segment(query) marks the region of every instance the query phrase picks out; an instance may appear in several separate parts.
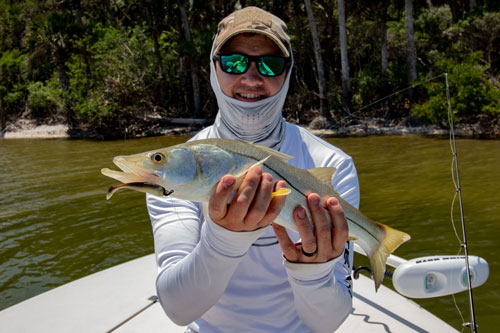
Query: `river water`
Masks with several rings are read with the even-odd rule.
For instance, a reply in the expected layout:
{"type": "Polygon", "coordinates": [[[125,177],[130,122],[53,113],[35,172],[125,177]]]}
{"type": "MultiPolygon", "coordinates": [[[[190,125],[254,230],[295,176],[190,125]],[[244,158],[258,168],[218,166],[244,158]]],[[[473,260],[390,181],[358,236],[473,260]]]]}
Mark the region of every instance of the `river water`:
{"type": "MultiPolygon", "coordinates": [[[[105,193],[108,187],[116,182],[99,174],[102,167],[113,168],[112,156],[135,153],[184,142],[188,137],[156,137],[123,141],[102,142],[57,139],[51,140],[3,139],[0,144],[0,310],[65,283],[123,262],[151,253],[153,249],[153,240],[143,194],[130,191],[120,192],[109,201],[105,201],[105,193]]],[[[409,233],[413,239],[397,250],[396,254],[407,259],[437,254],[456,255],[461,247],[454,233],[450,217],[451,202],[455,191],[451,176],[451,150],[447,139],[429,138],[414,136],[380,136],[356,138],[336,138],[328,140],[353,156],[358,171],[361,189],[361,210],[373,219],[409,233]]],[[[495,257],[500,254],[497,238],[500,233],[500,141],[485,141],[462,139],[457,141],[469,254],[481,256],[489,262],[490,274],[488,282],[473,291],[477,323],[481,331],[493,331],[500,311],[500,263],[495,257]]],[[[462,322],[451,296],[428,300],[415,301],[461,331],[462,322]]],[[[462,292],[455,297],[466,321],[470,320],[468,293],[462,292]]],[[[461,238],[460,217],[456,208],[455,217],[458,233],[461,238]]],[[[355,264],[366,264],[365,258],[356,255],[355,264]]],[[[390,287],[391,281],[384,281],[390,287]]]]}

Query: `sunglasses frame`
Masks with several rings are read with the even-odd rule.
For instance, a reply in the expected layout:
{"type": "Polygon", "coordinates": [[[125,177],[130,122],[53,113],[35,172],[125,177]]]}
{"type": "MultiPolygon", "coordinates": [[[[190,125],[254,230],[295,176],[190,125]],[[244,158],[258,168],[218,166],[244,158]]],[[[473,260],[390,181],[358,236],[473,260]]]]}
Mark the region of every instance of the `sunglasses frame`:
{"type": "Polygon", "coordinates": [[[250,67],[251,63],[255,62],[258,71],[262,76],[269,77],[275,77],[280,75],[284,73],[288,66],[290,61],[290,58],[278,56],[262,55],[264,56],[251,56],[239,53],[235,53],[223,54],[220,53],[213,56],[213,61],[218,61],[220,65],[221,70],[225,73],[235,75],[240,75],[246,73],[250,67]],[[222,64],[222,56],[232,56],[237,55],[245,57],[248,59],[248,65],[242,73],[227,72],[222,64]],[[278,74],[272,75],[268,75],[264,74],[260,71],[259,64],[265,64],[262,59],[265,57],[270,57],[284,59],[284,63],[283,70],[278,74]]]}

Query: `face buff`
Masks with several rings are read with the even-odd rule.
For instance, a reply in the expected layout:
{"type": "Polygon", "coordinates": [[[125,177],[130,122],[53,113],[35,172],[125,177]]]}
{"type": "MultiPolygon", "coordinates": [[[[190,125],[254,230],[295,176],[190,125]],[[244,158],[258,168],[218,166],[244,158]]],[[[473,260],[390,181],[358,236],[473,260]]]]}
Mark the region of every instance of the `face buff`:
{"type": "Polygon", "coordinates": [[[285,121],[282,116],[282,109],[287,95],[293,62],[293,57],[291,54],[291,63],[284,83],[280,90],[274,95],[264,99],[254,102],[241,101],[234,98],[230,97],[223,93],[217,79],[215,66],[212,58],[213,46],[212,48],[210,66],[210,79],[212,88],[216,96],[219,108],[212,131],[215,137],[222,138],[234,139],[257,144],[279,150],[285,135],[285,121]]]}

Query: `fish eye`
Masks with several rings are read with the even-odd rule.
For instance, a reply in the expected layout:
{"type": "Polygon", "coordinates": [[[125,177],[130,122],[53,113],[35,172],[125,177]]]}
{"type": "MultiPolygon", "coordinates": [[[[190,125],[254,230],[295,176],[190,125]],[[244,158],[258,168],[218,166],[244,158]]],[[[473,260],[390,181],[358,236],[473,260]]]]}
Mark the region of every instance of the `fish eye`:
{"type": "Polygon", "coordinates": [[[166,160],[165,155],[159,152],[155,153],[153,153],[150,157],[153,163],[156,164],[163,164],[165,161],[166,160]]]}

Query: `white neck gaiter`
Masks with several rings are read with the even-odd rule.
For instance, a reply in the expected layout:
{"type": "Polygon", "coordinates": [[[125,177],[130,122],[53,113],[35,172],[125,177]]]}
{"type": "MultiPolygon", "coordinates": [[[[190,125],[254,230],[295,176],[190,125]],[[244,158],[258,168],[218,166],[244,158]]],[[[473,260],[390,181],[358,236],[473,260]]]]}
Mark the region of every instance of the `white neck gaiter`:
{"type": "Polygon", "coordinates": [[[280,90],[273,96],[254,102],[247,102],[238,100],[224,94],[219,84],[216,74],[216,69],[213,60],[210,58],[210,79],[212,88],[215,94],[219,108],[212,131],[215,137],[222,138],[234,139],[257,144],[279,150],[285,135],[285,121],[282,116],[282,109],[287,95],[293,62],[293,57],[291,54],[291,64],[284,83],[280,90]]]}

